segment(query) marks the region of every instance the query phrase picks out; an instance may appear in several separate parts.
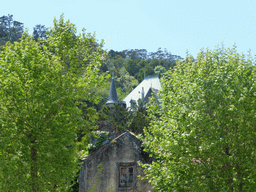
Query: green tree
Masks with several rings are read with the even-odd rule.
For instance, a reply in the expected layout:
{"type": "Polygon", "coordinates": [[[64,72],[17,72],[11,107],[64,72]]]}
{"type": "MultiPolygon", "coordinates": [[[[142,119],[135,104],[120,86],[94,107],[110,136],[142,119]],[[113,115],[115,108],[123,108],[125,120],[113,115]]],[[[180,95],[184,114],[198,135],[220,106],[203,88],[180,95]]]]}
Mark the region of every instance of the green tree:
{"type": "Polygon", "coordinates": [[[41,24],[37,25],[33,28],[33,36],[36,41],[39,39],[37,38],[45,39],[43,38],[47,38],[47,28],[43,25],[39,25],[41,24]]]}
{"type": "Polygon", "coordinates": [[[157,191],[254,191],[256,187],[255,177],[256,179],[256,142],[255,138],[256,134],[255,126],[256,122],[256,86],[255,82],[256,78],[256,73],[255,64],[249,54],[247,58],[243,55],[237,54],[235,47],[231,49],[218,48],[212,51],[201,51],[197,56],[196,60],[191,56],[187,56],[184,62],[179,60],[173,70],[168,71],[162,80],[162,89],[160,92],[160,106],[152,104],[149,111],[151,120],[151,124],[148,130],[144,130],[145,134],[144,143],[157,159],[152,165],[144,165],[146,176],[157,191]]]}
{"type": "Polygon", "coordinates": [[[13,15],[9,15],[8,13],[8,16],[4,16],[0,17],[0,46],[5,44],[5,43],[9,41],[9,42],[13,43],[15,41],[19,41],[19,38],[22,36],[24,27],[23,24],[23,23],[13,20],[13,15]]]}
{"type": "Polygon", "coordinates": [[[80,35],[75,38],[76,30],[75,26],[68,21],[64,22],[63,14],[59,20],[54,19],[54,26],[50,29],[49,38],[37,42],[30,36],[26,33],[22,38],[20,42],[11,43],[7,43],[0,55],[0,158],[0,191],[64,191],[68,190],[70,183],[74,178],[79,168],[76,143],[77,139],[77,131],[82,128],[86,128],[88,124],[88,119],[92,120],[95,119],[95,110],[87,110],[87,119],[83,118],[84,115],[78,105],[83,103],[78,101],[85,100],[95,103],[95,97],[91,97],[89,90],[103,82],[105,76],[99,76],[100,63],[104,58],[105,54],[99,49],[95,50],[95,47],[91,46],[96,40],[89,34],[86,34],[84,29],[80,35]]]}
{"type": "Polygon", "coordinates": [[[124,65],[127,71],[128,71],[131,76],[134,76],[136,73],[138,69],[138,68],[136,60],[134,60],[130,58],[126,58],[124,61],[124,65]]]}
{"type": "Polygon", "coordinates": [[[112,123],[115,127],[117,132],[121,133],[127,130],[134,132],[136,134],[143,134],[143,129],[144,127],[148,127],[149,123],[149,119],[147,114],[146,109],[145,103],[138,101],[139,105],[135,105],[133,109],[133,110],[128,109],[123,107],[123,106],[118,104],[112,107],[104,106],[99,113],[99,119],[102,120],[106,120],[112,123]]]}
{"type": "Polygon", "coordinates": [[[159,65],[160,66],[156,66],[154,69],[155,74],[159,74],[157,75],[162,76],[163,73],[167,71],[166,70],[163,66],[159,65]]]}
{"type": "Polygon", "coordinates": [[[129,74],[123,66],[120,71],[120,77],[116,79],[117,92],[120,100],[124,99],[132,90],[134,88],[138,85],[138,81],[132,76],[129,75],[129,74]]]}
{"type": "MultiPolygon", "coordinates": [[[[174,55],[172,55],[165,49],[164,53],[160,47],[157,52],[148,54],[145,49],[139,49],[125,50],[120,52],[111,50],[108,53],[106,59],[101,66],[100,73],[110,72],[114,72],[116,77],[116,81],[118,96],[119,94],[119,99],[125,98],[129,94],[132,89],[138,85],[143,80],[145,76],[155,75],[159,72],[161,72],[159,75],[173,67],[176,63],[176,59],[181,57],[174,55]]],[[[97,88],[96,92],[100,92],[101,95],[105,95],[109,91],[109,87],[97,88]]],[[[106,101],[103,98],[97,108],[101,108],[106,101]]]]}
{"type": "Polygon", "coordinates": [[[137,105],[134,106],[133,110],[130,110],[128,116],[129,117],[127,122],[128,128],[128,129],[136,134],[144,134],[143,132],[144,126],[146,129],[149,125],[149,118],[147,112],[146,104],[140,100],[139,100],[137,105]]]}
{"type": "Polygon", "coordinates": [[[121,133],[127,130],[127,121],[129,117],[128,118],[129,113],[126,108],[125,108],[121,105],[117,104],[113,106],[110,106],[112,107],[106,106],[102,107],[102,108],[99,113],[99,120],[106,120],[112,123],[115,127],[117,132],[121,132],[121,133]]]}

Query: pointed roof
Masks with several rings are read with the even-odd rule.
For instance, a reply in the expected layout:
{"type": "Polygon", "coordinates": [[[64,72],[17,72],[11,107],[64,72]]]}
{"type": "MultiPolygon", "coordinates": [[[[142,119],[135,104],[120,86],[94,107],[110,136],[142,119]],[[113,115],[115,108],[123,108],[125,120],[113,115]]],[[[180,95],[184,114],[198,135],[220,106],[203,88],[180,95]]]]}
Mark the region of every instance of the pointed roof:
{"type": "Polygon", "coordinates": [[[118,103],[118,99],[116,89],[114,76],[113,74],[112,78],[110,90],[109,94],[109,98],[107,102],[105,103],[108,104],[118,103]]]}

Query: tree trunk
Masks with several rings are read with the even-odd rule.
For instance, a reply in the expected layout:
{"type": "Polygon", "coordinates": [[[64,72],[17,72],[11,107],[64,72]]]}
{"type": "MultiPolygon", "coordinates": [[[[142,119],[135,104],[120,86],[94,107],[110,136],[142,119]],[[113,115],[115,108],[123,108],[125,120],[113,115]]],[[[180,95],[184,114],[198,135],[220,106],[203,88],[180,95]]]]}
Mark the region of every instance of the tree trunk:
{"type": "Polygon", "coordinates": [[[39,191],[37,181],[37,176],[38,172],[37,165],[37,151],[34,146],[35,142],[35,140],[33,141],[31,141],[31,161],[32,159],[31,166],[31,177],[32,185],[31,183],[32,191],[34,192],[39,191]]]}

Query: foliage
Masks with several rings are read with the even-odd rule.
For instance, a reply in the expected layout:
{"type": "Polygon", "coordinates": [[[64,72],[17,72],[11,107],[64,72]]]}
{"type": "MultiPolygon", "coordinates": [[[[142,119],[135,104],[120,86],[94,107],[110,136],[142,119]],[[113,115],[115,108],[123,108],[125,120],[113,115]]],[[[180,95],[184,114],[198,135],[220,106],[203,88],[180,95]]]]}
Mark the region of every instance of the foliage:
{"type": "MultiPolygon", "coordinates": [[[[170,54],[166,49],[163,52],[160,47],[157,52],[149,53],[144,49],[140,49],[124,50],[120,52],[111,50],[108,52],[106,60],[102,64],[101,69],[101,73],[110,72],[114,72],[115,76],[115,80],[117,89],[117,93],[120,100],[124,99],[146,76],[154,75],[158,74],[160,78],[164,72],[169,69],[174,67],[177,59],[182,57],[170,54]]],[[[96,109],[101,109],[104,104],[106,103],[109,90],[109,86],[102,86],[101,88],[97,88],[95,91],[99,92],[103,99],[102,99],[96,109]]]]}
{"type": "Polygon", "coordinates": [[[135,87],[138,85],[138,81],[134,77],[129,75],[129,74],[124,67],[120,69],[120,75],[119,77],[115,79],[117,89],[117,93],[119,97],[120,100],[124,99],[133,89],[135,87]]]}
{"type": "Polygon", "coordinates": [[[8,16],[2,15],[4,16],[0,17],[0,46],[6,44],[6,42],[10,42],[12,43],[16,41],[19,41],[19,38],[22,36],[24,28],[23,23],[13,20],[13,15],[9,15],[8,13],[8,16]]]}
{"type": "MultiPolygon", "coordinates": [[[[91,95],[94,96],[98,96],[98,102],[97,104],[93,104],[89,102],[87,102],[87,105],[93,107],[97,111],[101,110],[102,106],[107,102],[109,94],[110,86],[110,84],[108,80],[107,79],[109,79],[110,75],[106,72],[107,73],[103,73],[106,75],[106,81],[101,83],[101,84],[96,87],[95,87],[91,89],[90,90],[91,95]]],[[[119,95],[119,91],[117,90],[118,95],[119,95]]]]}
{"type": "Polygon", "coordinates": [[[158,65],[160,66],[156,66],[154,69],[154,72],[157,74],[163,74],[167,71],[166,70],[163,66],[158,65]]]}
{"type": "Polygon", "coordinates": [[[129,113],[128,117],[129,117],[127,122],[128,130],[129,130],[136,134],[143,134],[143,131],[144,127],[148,127],[149,125],[149,117],[147,113],[147,108],[145,103],[139,100],[138,103],[138,105],[133,106],[131,111],[130,109],[128,113],[129,113]]]}
{"type": "Polygon", "coordinates": [[[33,29],[33,36],[36,41],[38,41],[39,37],[41,39],[47,38],[47,28],[43,25],[36,25],[33,29]]]}
{"type": "Polygon", "coordinates": [[[162,79],[162,89],[160,92],[160,106],[153,103],[148,111],[151,119],[150,128],[144,129],[145,135],[144,141],[144,146],[149,147],[147,151],[151,151],[157,160],[150,165],[144,165],[146,177],[153,185],[155,190],[160,191],[253,191],[256,187],[255,177],[256,175],[256,163],[255,150],[256,142],[255,138],[256,134],[255,128],[256,120],[255,112],[256,100],[256,70],[255,65],[249,54],[247,58],[243,55],[237,54],[235,47],[231,49],[218,48],[212,51],[201,51],[197,56],[196,60],[191,56],[187,56],[184,62],[178,61],[174,69],[167,72],[162,79]]]}
{"type": "Polygon", "coordinates": [[[22,37],[20,42],[16,42],[12,44],[8,42],[0,54],[0,126],[0,191],[64,191],[68,190],[70,182],[75,176],[79,168],[76,143],[77,139],[77,133],[79,129],[85,129],[96,118],[95,111],[87,108],[87,114],[83,114],[82,110],[77,107],[79,104],[85,106],[82,100],[90,101],[92,103],[97,103],[98,97],[92,97],[88,91],[105,80],[105,76],[100,76],[99,71],[100,65],[104,57],[104,52],[95,46],[95,38],[90,34],[86,34],[84,29],[80,36],[75,36],[76,32],[75,26],[68,21],[64,23],[63,14],[59,20],[54,19],[54,26],[49,31],[49,38],[35,42],[34,38],[26,34],[22,37]]]}
{"type": "MultiPolygon", "coordinates": [[[[109,71],[114,71],[116,75],[117,91],[120,99],[125,98],[131,91],[134,88],[143,80],[145,76],[159,74],[160,78],[164,72],[174,66],[177,59],[182,57],[175,55],[173,55],[165,49],[164,52],[160,47],[156,52],[148,53],[146,49],[138,49],[124,50],[119,52],[112,50],[108,51],[107,59],[101,62],[101,67],[100,69],[102,74],[109,71]]],[[[2,49],[1,45],[3,45],[8,41],[12,42],[19,41],[19,39],[23,33],[23,23],[17,21],[13,21],[13,16],[11,15],[0,17],[0,50],[2,49]]],[[[105,103],[108,94],[105,94],[109,91],[108,86],[103,85],[91,89],[90,92],[94,95],[100,95],[101,98],[97,104],[93,104],[87,101],[87,104],[92,105],[99,111],[105,103]]],[[[43,25],[37,24],[33,29],[33,36],[36,41],[47,38],[48,28],[43,25]]],[[[101,45],[94,41],[88,42],[92,48],[100,48],[101,45]]],[[[94,39],[94,36],[92,36],[88,39],[94,39]]]]}
{"type": "Polygon", "coordinates": [[[129,74],[129,75],[135,77],[140,83],[143,79],[144,75],[154,75],[154,70],[157,66],[162,67],[164,68],[159,68],[162,70],[156,70],[162,73],[164,71],[174,67],[175,65],[175,61],[178,59],[182,59],[181,57],[174,55],[170,54],[165,48],[165,51],[162,51],[160,47],[157,51],[158,52],[153,52],[148,54],[146,50],[144,49],[137,49],[125,50],[121,52],[110,50],[108,53],[107,59],[106,60],[103,64],[101,70],[104,72],[108,71],[112,71],[114,70],[116,75],[119,77],[120,73],[125,69],[129,74]]]}
{"type": "Polygon", "coordinates": [[[127,130],[129,130],[137,134],[143,133],[143,128],[148,126],[149,124],[149,120],[148,116],[146,112],[146,106],[141,102],[138,103],[140,104],[131,110],[126,108],[125,108],[121,105],[116,105],[112,107],[104,106],[102,110],[99,113],[99,119],[102,120],[106,120],[110,122],[115,126],[116,130],[116,131],[121,133],[127,130]]]}
{"type": "Polygon", "coordinates": [[[108,132],[106,131],[93,131],[91,134],[91,136],[97,139],[96,143],[95,144],[89,143],[91,144],[88,144],[87,150],[89,154],[92,150],[93,150],[102,145],[103,142],[107,140],[108,134],[108,132]]]}
{"type": "Polygon", "coordinates": [[[118,104],[116,105],[112,106],[114,107],[104,106],[99,112],[99,120],[106,120],[112,123],[115,127],[117,132],[122,132],[126,130],[127,130],[127,123],[126,125],[128,118],[128,113],[127,109],[122,106],[118,104]]]}

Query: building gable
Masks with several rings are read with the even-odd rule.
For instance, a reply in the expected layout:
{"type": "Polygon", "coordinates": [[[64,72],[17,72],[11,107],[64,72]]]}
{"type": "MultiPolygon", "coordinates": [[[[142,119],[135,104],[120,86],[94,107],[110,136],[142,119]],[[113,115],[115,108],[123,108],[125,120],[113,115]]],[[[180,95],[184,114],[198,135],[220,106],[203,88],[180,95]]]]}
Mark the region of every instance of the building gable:
{"type": "Polygon", "coordinates": [[[137,161],[141,161],[144,163],[150,163],[153,161],[149,157],[145,159],[142,153],[141,144],[141,140],[137,138],[134,134],[129,131],[128,130],[114,139],[92,151],[91,154],[82,160],[83,164],[82,168],[80,172],[79,185],[79,192],[87,191],[92,188],[94,184],[98,182],[99,188],[100,190],[94,190],[97,191],[102,191],[103,188],[105,192],[106,191],[111,188],[115,191],[130,190],[136,188],[147,188],[151,191],[151,185],[147,182],[138,180],[137,177],[138,174],[142,175],[142,168],[138,167],[137,161]],[[99,168],[100,165],[102,169],[101,171],[102,177],[97,179],[99,168]]]}

